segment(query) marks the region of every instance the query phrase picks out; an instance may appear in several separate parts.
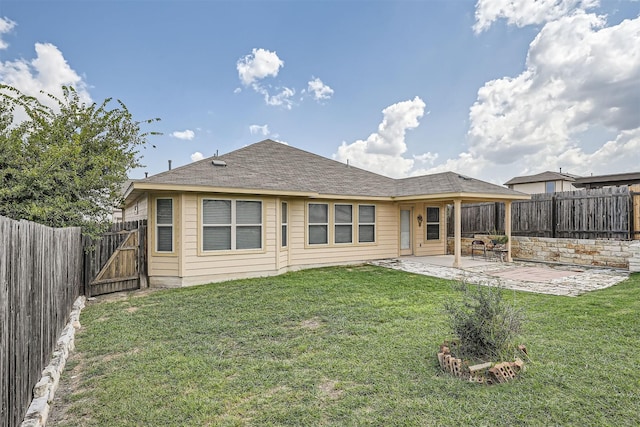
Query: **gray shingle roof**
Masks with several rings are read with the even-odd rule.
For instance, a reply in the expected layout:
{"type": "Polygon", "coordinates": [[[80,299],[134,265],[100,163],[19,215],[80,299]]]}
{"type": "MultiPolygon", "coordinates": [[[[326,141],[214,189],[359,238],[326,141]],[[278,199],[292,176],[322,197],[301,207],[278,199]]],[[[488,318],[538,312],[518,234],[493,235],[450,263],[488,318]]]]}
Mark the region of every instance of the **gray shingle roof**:
{"type": "Polygon", "coordinates": [[[611,185],[630,185],[640,183],[640,172],[628,172],[625,173],[602,175],[583,177],[577,178],[574,184],[577,187],[595,187],[611,185]]]}
{"type": "Polygon", "coordinates": [[[485,193],[516,196],[523,194],[503,187],[449,172],[402,179],[394,179],[370,172],[280,143],[270,140],[265,140],[223,155],[202,160],[137,181],[137,183],[146,183],[233,188],[258,191],[307,192],[329,195],[385,197],[453,193],[485,193]],[[227,166],[213,166],[212,160],[224,161],[227,166]]]}
{"type": "Polygon", "coordinates": [[[521,193],[511,190],[505,187],[472,178],[453,172],[444,172],[435,174],[412,177],[397,180],[396,196],[405,196],[431,194],[462,193],[467,193],[471,194],[475,193],[496,194],[508,196],[521,193]]]}
{"type": "Polygon", "coordinates": [[[563,180],[573,182],[579,176],[565,173],[561,173],[549,171],[546,171],[541,173],[533,175],[521,176],[515,177],[505,183],[504,185],[510,185],[528,183],[543,182],[550,181],[563,180]]]}

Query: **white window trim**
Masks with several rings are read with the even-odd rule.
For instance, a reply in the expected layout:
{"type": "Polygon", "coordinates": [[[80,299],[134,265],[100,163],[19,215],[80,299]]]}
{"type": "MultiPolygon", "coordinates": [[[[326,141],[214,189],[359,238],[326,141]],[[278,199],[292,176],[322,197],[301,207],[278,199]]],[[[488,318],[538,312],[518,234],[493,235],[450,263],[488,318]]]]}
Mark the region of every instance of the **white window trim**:
{"type": "Polygon", "coordinates": [[[201,235],[200,251],[207,254],[212,253],[217,253],[233,251],[260,251],[264,249],[264,204],[262,200],[248,199],[237,199],[213,197],[202,197],[199,202],[200,208],[200,237],[201,235]],[[204,201],[231,201],[231,224],[206,224],[204,221],[204,201]],[[231,249],[204,249],[204,227],[231,227],[231,249]],[[236,224],[236,202],[246,202],[256,202],[260,203],[261,221],[260,223],[252,224],[236,224]],[[240,249],[236,249],[236,245],[237,241],[236,236],[237,227],[257,227],[260,227],[260,248],[240,249]]]}

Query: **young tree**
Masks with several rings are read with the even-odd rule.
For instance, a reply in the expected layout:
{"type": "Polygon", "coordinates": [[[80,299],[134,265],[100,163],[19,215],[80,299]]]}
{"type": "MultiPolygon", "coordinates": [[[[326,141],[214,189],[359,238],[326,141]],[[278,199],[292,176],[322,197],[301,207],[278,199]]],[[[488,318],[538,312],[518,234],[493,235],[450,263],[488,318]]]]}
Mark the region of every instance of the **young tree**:
{"type": "Polygon", "coordinates": [[[72,87],[63,87],[62,99],[48,94],[58,108],[50,107],[10,86],[0,84],[0,215],[16,219],[26,219],[54,227],[81,226],[84,233],[95,237],[104,229],[114,208],[121,202],[122,187],[130,170],[141,166],[139,148],[145,146],[147,137],[158,132],[141,132],[140,125],[154,122],[160,119],[152,119],[139,122],[134,120],[124,104],[118,100],[118,107],[109,110],[110,97],[100,104],[85,105],[72,87]],[[23,109],[29,119],[15,124],[15,113],[23,109]]]}

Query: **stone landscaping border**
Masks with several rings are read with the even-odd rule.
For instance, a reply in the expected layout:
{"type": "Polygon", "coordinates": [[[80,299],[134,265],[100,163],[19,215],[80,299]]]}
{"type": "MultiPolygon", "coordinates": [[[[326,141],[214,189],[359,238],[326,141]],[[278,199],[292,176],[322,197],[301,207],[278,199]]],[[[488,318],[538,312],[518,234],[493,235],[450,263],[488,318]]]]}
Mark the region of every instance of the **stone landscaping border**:
{"type": "Polygon", "coordinates": [[[29,406],[21,427],[45,427],[48,418],[50,407],[53,401],[55,393],[58,387],[60,378],[69,356],[69,352],[75,350],[75,330],[80,328],[80,313],[85,306],[86,298],[80,295],[73,304],[72,310],[69,316],[69,320],[62,332],[58,340],[49,365],[42,372],[42,376],[40,380],[35,386],[33,392],[33,398],[29,406]]]}

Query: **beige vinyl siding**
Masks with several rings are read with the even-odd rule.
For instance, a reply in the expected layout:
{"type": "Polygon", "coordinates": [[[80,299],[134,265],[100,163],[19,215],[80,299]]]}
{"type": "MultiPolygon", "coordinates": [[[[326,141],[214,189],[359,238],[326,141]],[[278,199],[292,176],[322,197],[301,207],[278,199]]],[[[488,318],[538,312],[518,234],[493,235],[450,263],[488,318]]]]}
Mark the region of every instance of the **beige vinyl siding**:
{"type": "MultiPolygon", "coordinates": [[[[334,265],[365,262],[370,260],[397,257],[399,253],[399,205],[393,202],[325,200],[331,212],[335,203],[353,204],[354,229],[353,244],[332,244],[333,234],[329,233],[329,245],[307,245],[307,204],[309,199],[288,199],[288,247],[281,248],[281,223],[280,218],[281,198],[269,196],[260,197],[254,196],[202,193],[184,193],[179,195],[153,194],[149,196],[150,244],[149,268],[150,284],[156,286],[181,286],[202,284],[230,279],[274,275],[285,271],[324,265],[334,265]],[[216,199],[257,200],[262,201],[262,240],[262,249],[219,251],[201,251],[201,207],[202,199],[216,199]],[[173,197],[175,205],[175,251],[171,254],[157,253],[153,251],[155,243],[153,239],[155,229],[153,208],[156,197],[173,197]],[[358,205],[374,205],[376,209],[375,234],[376,241],[372,243],[358,243],[358,205]]],[[[414,255],[439,255],[445,253],[446,231],[444,204],[413,203],[415,216],[420,212],[426,215],[426,205],[440,207],[441,239],[434,242],[426,242],[425,227],[414,224],[414,255]]],[[[332,217],[329,228],[333,227],[332,217]]]]}
{"type": "Polygon", "coordinates": [[[278,214],[275,222],[277,242],[277,267],[278,271],[286,271],[289,265],[289,249],[290,239],[289,235],[290,229],[288,215],[289,217],[290,205],[289,200],[283,199],[276,199],[276,206],[278,206],[278,214]],[[286,203],[287,209],[287,247],[282,247],[282,202],[286,203]]]}
{"type": "MultiPolygon", "coordinates": [[[[376,243],[357,244],[357,226],[354,220],[354,244],[340,244],[310,245],[306,244],[306,232],[307,228],[306,215],[306,200],[298,200],[289,202],[290,267],[299,268],[303,266],[325,265],[360,262],[398,256],[397,224],[398,218],[398,209],[394,203],[386,202],[357,202],[336,200],[323,202],[329,203],[331,212],[333,208],[333,203],[342,203],[353,204],[354,219],[357,218],[357,204],[376,205],[376,243]]],[[[332,242],[332,222],[330,222],[330,233],[329,242],[332,242]]]]}
{"type": "Polygon", "coordinates": [[[182,246],[181,237],[182,239],[181,220],[181,196],[174,194],[161,194],[156,194],[150,195],[148,206],[148,226],[147,230],[149,254],[148,263],[148,274],[152,285],[157,282],[153,276],[163,276],[180,277],[180,260],[179,256],[182,246]],[[156,245],[155,202],[156,198],[173,198],[173,253],[158,253],[155,251],[156,245]]]}
{"type": "Polygon", "coordinates": [[[273,274],[276,270],[276,207],[275,198],[266,198],[212,194],[186,194],[184,201],[184,214],[186,231],[184,242],[184,260],[183,275],[185,279],[185,283],[198,282],[195,278],[212,281],[228,277],[249,277],[257,275],[273,274]],[[262,202],[263,214],[262,222],[263,226],[262,250],[236,250],[220,252],[211,251],[207,252],[200,251],[201,239],[201,225],[199,218],[201,208],[200,203],[203,198],[220,198],[240,200],[258,200],[262,202]]]}
{"type": "Polygon", "coordinates": [[[423,256],[442,255],[446,254],[446,207],[444,204],[430,203],[418,203],[415,205],[413,231],[414,243],[414,255],[419,256],[423,256]],[[426,240],[426,207],[440,207],[440,240],[426,240]],[[418,214],[422,214],[424,220],[421,227],[419,227],[416,219],[418,214]]]}
{"type": "Polygon", "coordinates": [[[147,219],[148,207],[148,198],[146,194],[140,197],[125,207],[123,215],[123,221],[135,221],[140,220],[147,219]]]}

